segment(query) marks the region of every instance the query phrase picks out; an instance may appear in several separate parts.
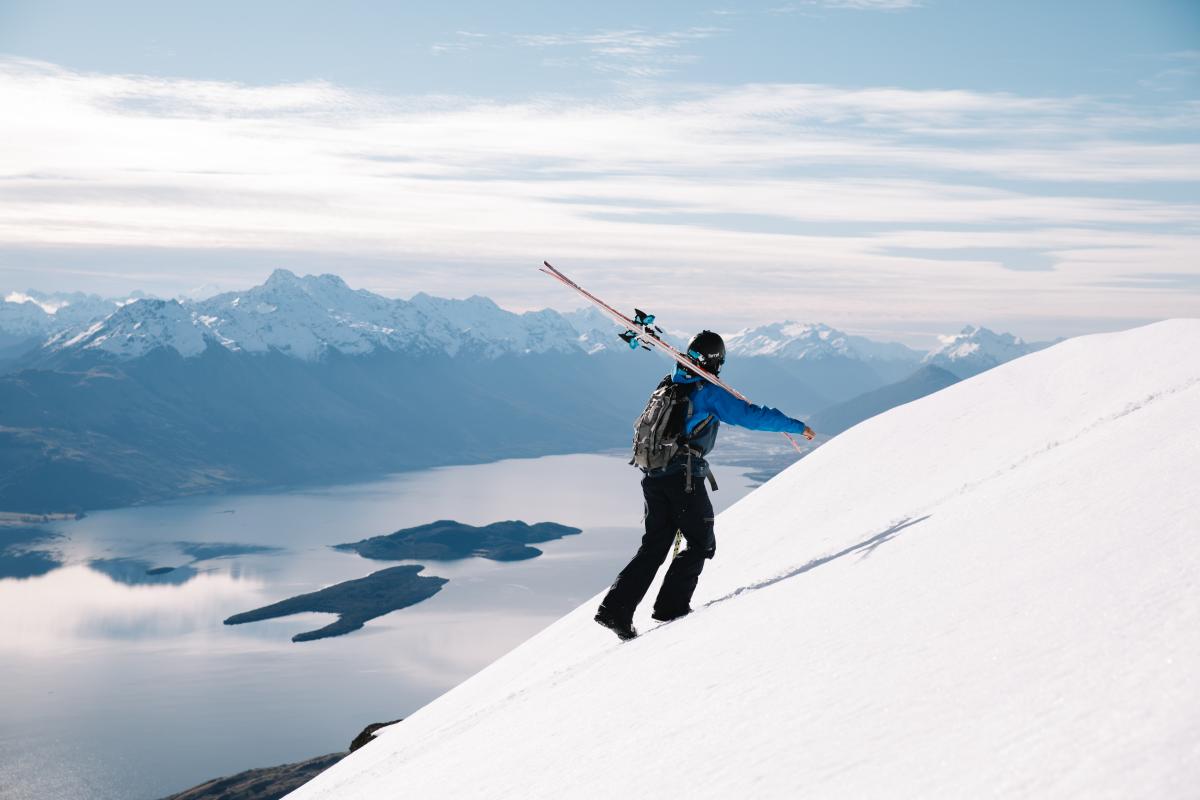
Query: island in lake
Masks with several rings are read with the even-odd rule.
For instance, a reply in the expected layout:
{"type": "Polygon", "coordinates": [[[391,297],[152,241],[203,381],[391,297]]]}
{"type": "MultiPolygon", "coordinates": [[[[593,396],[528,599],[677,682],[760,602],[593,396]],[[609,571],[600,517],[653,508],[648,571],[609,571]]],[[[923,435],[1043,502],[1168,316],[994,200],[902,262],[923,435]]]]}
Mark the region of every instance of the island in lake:
{"type": "MultiPolygon", "coordinates": [[[[538,557],[542,551],[530,545],[581,533],[581,529],[550,522],[528,524],[522,521],[504,521],[476,527],[450,520],[439,521],[351,543],[333,545],[334,549],[355,552],[366,558],[381,560],[455,560],[478,557],[499,561],[515,561],[538,557]]],[[[229,617],[223,623],[232,625],[314,611],[340,614],[339,619],[326,627],[294,636],[292,641],[299,642],[346,634],[361,628],[366,621],[425,600],[437,593],[448,580],[440,577],[419,575],[424,565],[405,565],[382,570],[363,578],[349,581],[229,617]]],[[[216,551],[205,551],[210,558],[216,551]]]]}
{"type": "Polygon", "coordinates": [[[336,621],[322,628],[292,636],[293,643],[341,635],[360,629],[366,621],[420,602],[436,594],[447,581],[445,578],[418,575],[425,568],[420,565],[404,565],[381,570],[366,577],[337,584],[318,591],[298,596],[250,611],[234,615],[224,620],[224,624],[232,625],[269,619],[305,612],[337,613],[339,617],[336,621]]]}
{"type": "Polygon", "coordinates": [[[456,560],[471,557],[480,557],[498,561],[513,561],[534,558],[543,552],[530,545],[581,533],[581,529],[550,522],[542,522],[531,525],[521,521],[502,521],[479,527],[448,520],[440,520],[428,524],[399,530],[393,533],[365,539],[358,542],[334,545],[334,549],[354,551],[367,558],[381,560],[456,560]]]}

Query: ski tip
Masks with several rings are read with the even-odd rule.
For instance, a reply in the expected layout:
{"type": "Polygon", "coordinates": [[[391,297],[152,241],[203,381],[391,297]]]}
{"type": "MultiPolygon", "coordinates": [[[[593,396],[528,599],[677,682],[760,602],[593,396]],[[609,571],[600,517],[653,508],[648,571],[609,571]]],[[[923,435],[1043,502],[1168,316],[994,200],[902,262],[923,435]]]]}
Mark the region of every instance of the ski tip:
{"type": "Polygon", "coordinates": [[[552,265],[547,261],[544,260],[543,263],[545,267],[552,269],[554,269],[552,265]]]}

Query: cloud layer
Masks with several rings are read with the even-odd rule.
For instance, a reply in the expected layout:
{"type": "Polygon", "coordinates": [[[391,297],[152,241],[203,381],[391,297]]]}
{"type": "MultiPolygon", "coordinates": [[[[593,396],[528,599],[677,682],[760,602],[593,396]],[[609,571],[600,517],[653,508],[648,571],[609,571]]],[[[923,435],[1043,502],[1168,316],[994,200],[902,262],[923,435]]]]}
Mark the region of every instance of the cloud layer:
{"type": "MultiPolygon", "coordinates": [[[[414,285],[429,273],[363,276],[369,286],[401,293],[430,288],[452,294],[488,293],[519,305],[553,302],[553,288],[511,291],[514,275],[551,256],[603,289],[631,279],[663,295],[685,279],[693,289],[674,300],[681,315],[719,312],[728,321],[790,316],[865,325],[874,318],[936,319],[1157,317],[1200,312],[1197,185],[1200,181],[1199,104],[1186,102],[1146,108],[1087,98],[783,84],[640,91],[602,101],[556,96],[504,103],[456,97],[386,97],[319,83],[265,86],[72,72],[43,62],[0,60],[0,102],[23,113],[6,115],[0,161],[0,248],[32,247],[214,249],[314,252],[416,265],[461,261],[453,286],[414,285]]],[[[669,50],[673,44],[614,35],[584,45],[669,50]]]]}

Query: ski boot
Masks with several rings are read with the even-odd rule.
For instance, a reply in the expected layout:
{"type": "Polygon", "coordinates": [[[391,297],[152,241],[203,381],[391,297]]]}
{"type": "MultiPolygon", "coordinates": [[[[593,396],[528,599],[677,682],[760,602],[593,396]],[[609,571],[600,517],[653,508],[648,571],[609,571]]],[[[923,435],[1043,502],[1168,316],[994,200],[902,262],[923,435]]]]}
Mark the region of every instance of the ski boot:
{"type": "Polygon", "coordinates": [[[618,616],[602,605],[598,610],[594,618],[597,623],[613,631],[622,641],[633,639],[638,635],[630,619],[618,616]]]}
{"type": "Polygon", "coordinates": [[[694,610],[686,606],[683,610],[667,612],[656,609],[652,612],[651,618],[657,621],[665,623],[688,615],[694,610]]]}

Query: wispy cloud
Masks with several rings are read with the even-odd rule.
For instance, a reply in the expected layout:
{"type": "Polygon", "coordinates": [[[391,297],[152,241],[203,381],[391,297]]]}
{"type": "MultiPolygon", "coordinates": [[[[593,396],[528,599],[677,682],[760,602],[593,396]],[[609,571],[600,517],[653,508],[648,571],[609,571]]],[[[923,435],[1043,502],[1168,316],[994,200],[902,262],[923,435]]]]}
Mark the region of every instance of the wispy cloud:
{"type": "Polygon", "coordinates": [[[652,33],[639,28],[602,31],[584,34],[551,34],[523,35],[516,37],[519,43],[531,47],[556,47],[582,45],[598,53],[609,55],[641,55],[666,49],[678,48],[685,42],[708,38],[722,30],[714,27],[695,27],[684,30],[662,33],[652,33]]]}
{"type": "MultiPolygon", "coordinates": [[[[621,273],[685,305],[754,308],[754,317],[869,318],[903,309],[915,318],[1009,313],[1163,316],[1197,310],[1191,279],[1136,281],[1137,275],[1194,276],[1199,268],[1200,156],[1194,105],[1128,108],[1087,98],[1035,98],[1006,94],[765,84],[586,102],[563,96],[504,103],[449,97],[385,97],[316,82],[268,87],[73,72],[46,63],[0,61],[0,103],[26,112],[6,117],[0,160],[0,247],[234,248],[381,257],[407,264],[454,260],[475,264],[470,290],[506,297],[515,275],[547,255],[606,270],[590,274],[602,287],[621,273]],[[668,289],[682,275],[702,276],[686,299],[668,289]]],[[[429,273],[394,272],[370,285],[403,293],[428,288],[429,273]]],[[[672,46],[633,35],[616,35],[586,46],[659,52],[672,46]]]]}
{"type": "Polygon", "coordinates": [[[1185,88],[1192,88],[1200,76],[1200,50],[1184,50],[1143,56],[1143,58],[1159,65],[1153,73],[1138,81],[1140,87],[1159,93],[1173,93],[1185,88]]]}
{"type": "Polygon", "coordinates": [[[581,50],[586,53],[585,62],[599,71],[620,73],[633,77],[662,77],[682,64],[692,62],[697,57],[679,51],[688,43],[710,38],[723,32],[722,28],[710,27],[693,27],[678,31],[654,32],[639,28],[597,31],[586,33],[565,33],[518,35],[512,38],[520,46],[540,49],[581,50]]]}
{"type": "Polygon", "coordinates": [[[586,32],[523,34],[487,34],[457,30],[454,35],[431,45],[430,50],[435,55],[451,55],[484,48],[501,49],[514,47],[544,52],[542,65],[554,68],[581,68],[628,78],[647,79],[661,78],[698,59],[697,54],[686,52],[687,45],[724,33],[725,29],[709,26],[670,31],[653,31],[642,28],[606,29],[586,32]]]}
{"type": "Polygon", "coordinates": [[[454,37],[445,41],[435,43],[430,46],[430,50],[434,55],[461,52],[481,46],[492,37],[488,34],[463,30],[455,31],[454,37]]]}
{"type": "Polygon", "coordinates": [[[920,0],[799,0],[771,8],[770,12],[776,14],[792,14],[815,8],[822,8],[856,10],[870,10],[897,11],[918,8],[924,4],[920,0]]]}

